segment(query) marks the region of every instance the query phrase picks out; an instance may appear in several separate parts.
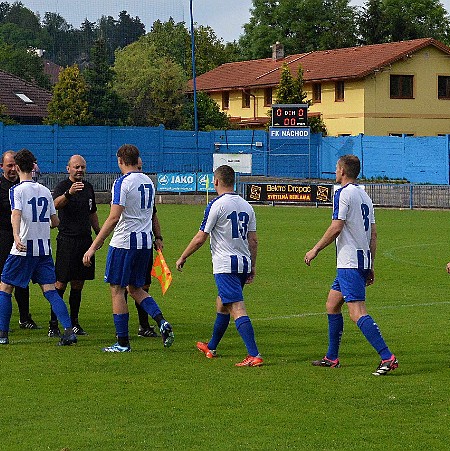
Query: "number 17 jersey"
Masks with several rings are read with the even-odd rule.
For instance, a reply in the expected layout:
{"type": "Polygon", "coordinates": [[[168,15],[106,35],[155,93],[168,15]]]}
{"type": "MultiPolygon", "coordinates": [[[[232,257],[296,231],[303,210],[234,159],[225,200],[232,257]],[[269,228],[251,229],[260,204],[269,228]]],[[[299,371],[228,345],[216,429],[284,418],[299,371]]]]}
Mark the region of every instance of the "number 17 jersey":
{"type": "Polygon", "coordinates": [[[249,203],[236,193],[225,193],[212,200],[206,208],[200,230],[206,233],[210,234],[210,244],[212,257],[213,269],[213,274],[234,273],[249,273],[251,270],[251,259],[248,241],[248,232],[256,232],[256,220],[254,211],[249,203]]]}

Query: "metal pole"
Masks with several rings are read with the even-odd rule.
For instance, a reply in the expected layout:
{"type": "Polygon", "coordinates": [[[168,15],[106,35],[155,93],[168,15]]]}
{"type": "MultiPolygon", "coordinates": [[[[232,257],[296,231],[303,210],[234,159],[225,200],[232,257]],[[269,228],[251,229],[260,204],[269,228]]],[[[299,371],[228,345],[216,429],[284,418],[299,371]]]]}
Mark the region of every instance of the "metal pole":
{"type": "Polygon", "coordinates": [[[198,143],[198,120],[197,101],[196,78],[195,52],[195,41],[194,30],[193,7],[193,0],[190,0],[190,22],[191,44],[192,71],[193,87],[194,113],[194,126],[196,147],[197,157],[197,171],[200,170],[199,166],[198,143]]]}

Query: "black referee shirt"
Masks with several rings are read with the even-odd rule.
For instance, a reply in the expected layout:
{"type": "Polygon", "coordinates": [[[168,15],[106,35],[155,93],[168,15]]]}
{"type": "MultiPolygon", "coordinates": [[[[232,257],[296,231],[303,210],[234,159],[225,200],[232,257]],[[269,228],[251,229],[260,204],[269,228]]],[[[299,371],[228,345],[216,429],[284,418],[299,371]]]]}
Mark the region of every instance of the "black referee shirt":
{"type": "Polygon", "coordinates": [[[12,182],[6,179],[3,174],[0,178],[0,231],[7,231],[12,233],[11,214],[11,207],[9,195],[9,189],[16,184],[20,182],[18,177],[16,182],[12,182]]]}
{"type": "MultiPolygon", "coordinates": [[[[60,235],[73,237],[80,236],[91,236],[91,230],[90,215],[97,211],[93,186],[88,182],[83,180],[84,185],[83,189],[70,197],[67,204],[64,207],[57,210],[60,221],[58,228],[60,235]]],[[[53,193],[53,200],[65,193],[71,186],[73,182],[68,178],[56,186],[53,193]]]]}

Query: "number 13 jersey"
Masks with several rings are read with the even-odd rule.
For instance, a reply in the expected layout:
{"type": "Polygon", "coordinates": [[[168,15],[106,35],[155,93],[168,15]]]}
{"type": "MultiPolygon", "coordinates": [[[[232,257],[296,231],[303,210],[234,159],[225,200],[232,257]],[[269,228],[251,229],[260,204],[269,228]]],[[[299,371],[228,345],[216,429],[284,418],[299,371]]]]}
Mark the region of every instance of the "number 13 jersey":
{"type": "Polygon", "coordinates": [[[225,193],[209,202],[206,208],[203,220],[200,227],[201,231],[210,234],[210,244],[212,257],[213,269],[213,274],[228,273],[249,273],[251,269],[251,259],[248,241],[248,232],[256,232],[256,220],[254,211],[249,203],[236,193],[225,193]]]}

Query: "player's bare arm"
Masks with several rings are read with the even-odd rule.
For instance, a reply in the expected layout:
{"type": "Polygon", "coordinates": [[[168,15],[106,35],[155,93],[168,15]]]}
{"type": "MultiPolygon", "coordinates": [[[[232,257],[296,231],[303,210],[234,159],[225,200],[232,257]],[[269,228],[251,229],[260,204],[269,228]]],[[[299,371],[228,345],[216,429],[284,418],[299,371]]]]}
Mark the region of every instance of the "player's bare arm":
{"type": "Polygon", "coordinates": [[[178,271],[182,271],[183,266],[186,262],[187,258],[195,252],[204,244],[208,237],[208,234],[200,230],[199,230],[193,238],[180,257],[176,263],[176,267],[178,271]]]}
{"type": "Polygon", "coordinates": [[[322,250],[335,241],[335,240],[339,235],[344,227],[345,221],[341,220],[332,220],[330,225],[322,237],[311,250],[306,253],[304,259],[304,261],[309,267],[311,262],[318,254],[322,250]]]}
{"type": "Polygon", "coordinates": [[[369,245],[369,247],[371,255],[371,266],[369,274],[366,281],[366,285],[368,286],[373,284],[375,280],[374,267],[374,261],[376,253],[377,245],[377,236],[376,225],[372,223],[371,228],[371,237],[369,245]]]}
{"type": "Polygon", "coordinates": [[[22,252],[26,251],[26,245],[25,245],[21,242],[19,234],[20,232],[21,215],[21,211],[16,209],[15,208],[12,212],[11,216],[11,220],[13,231],[14,240],[16,248],[18,251],[22,252]]]}
{"type": "Polygon", "coordinates": [[[256,264],[258,244],[258,240],[256,232],[248,232],[248,236],[247,236],[250,253],[251,259],[251,271],[248,276],[246,282],[248,284],[253,282],[254,278],[256,275],[256,264]]]}
{"type": "Polygon", "coordinates": [[[97,250],[101,248],[103,244],[106,239],[114,229],[117,224],[124,209],[124,207],[119,205],[112,205],[109,216],[105,221],[97,236],[94,240],[90,247],[86,252],[83,257],[83,263],[86,267],[91,265],[91,259],[97,250]]]}

